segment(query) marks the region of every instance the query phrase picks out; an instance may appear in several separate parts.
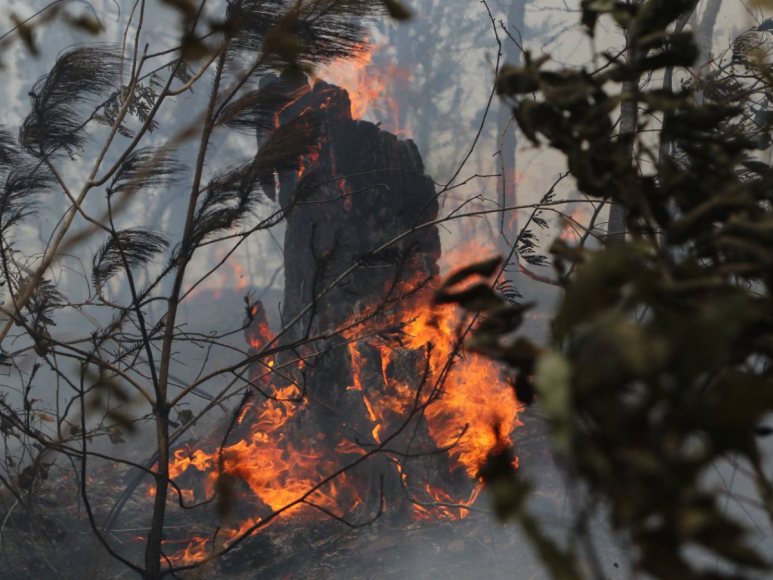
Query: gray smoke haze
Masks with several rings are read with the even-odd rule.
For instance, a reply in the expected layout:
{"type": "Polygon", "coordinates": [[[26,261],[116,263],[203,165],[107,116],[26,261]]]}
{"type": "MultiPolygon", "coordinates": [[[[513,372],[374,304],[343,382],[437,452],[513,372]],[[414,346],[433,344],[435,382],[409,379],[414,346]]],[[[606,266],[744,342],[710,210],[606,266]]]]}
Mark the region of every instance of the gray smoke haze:
{"type": "MultiPolygon", "coordinates": [[[[500,38],[504,60],[522,58],[509,33],[535,55],[550,54],[555,66],[592,65],[590,44],[579,26],[579,0],[495,0],[490,3],[493,21],[483,4],[466,0],[425,0],[412,2],[418,16],[407,24],[373,23],[370,43],[374,48],[366,72],[377,79],[380,92],[363,117],[418,143],[428,173],[439,184],[447,184],[465,162],[454,182],[467,184],[451,190],[440,201],[444,216],[463,206],[468,211],[496,209],[500,204],[502,131],[509,118],[509,106],[491,95],[500,38]],[[516,30],[510,19],[517,3],[526,4],[516,30]]],[[[178,327],[192,333],[224,332],[240,326],[245,316],[243,297],[249,292],[262,299],[274,330],[281,325],[279,310],[284,284],[282,269],[284,226],[251,237],[182,304],[178,327]]],[[[4,69],[0,70],[0,123],[14,135],[29,110],[28,90],[63,50],[95,39],[58,24],[50,24],[35,35],[40,55],[32,56],[19,42],[1,56],[4,69]]],[[[519,134],[513,145],[516,161],[505,160],[505,175],[516,182],[518,204],[537,203],[566,168],[564,158],[533,146],[519,134]]],[[[148,192],[119,217],[121,226],[152,226],[175,241],[182,232],[191,177],[188,172],[179,184],[148,192]]],[[[474,241],[473,257],[501,251],[499,215],[454,221],[441,229],[446,272],[462,262],[451,250],[474,241]]],[[[57,259],[49,275],[70,303],[77,305],[94,292],[90,287],[90,257],[103,241],[102,233],[88,236],[76,250],[57,259]]],[[[159,127],[146,139],[145,146],[161,146],[180,132],[205,109],[211,77],[210,70],[193,93],[185,93],[160,110],[159,127]]],[[[572,482],[564,482],[547,456],[522,465],[528,476],[546,482],[545,492],[534,499],[561,537],[567,510],[576,509],[566,493],[572,482]]],[[[43,202],[39,216],[19,229],[14,243],[26,256],[33,256],[27,267],[33,269],[70,201],[57,192],[43,202]]],[[[762,541],[769,541],[770,529],[759,511],[735,498],[754,495],[752,483],[730,459],[726,465],[717,465],[713,484],[729,490],[725,509],[744,518],[762,541]]],[[[190,343],[175,353],[172,379],[181,387],[202,374],[237,361],[238,353],[220,346],[209,349],[190,343]]],[[[89,3],[71,3],[67,11],[97,14],[105,29],[97,42],[120,47],[134,2],[130,0],[93,0],[89,3]]],[[[214,134],[205,169],[205,179],[254,155],[257,147],[254,137],[229,131],[214,134]]],[[[549,331],[545,318],[560,298],[559,290],[514,271],[509,276],[527,300],[537,301],[536,316],[527,322],[526,333],[544,343],[549,331]]],[[[158,1],[148,2],[140,50],[147,42],[151,54],[177,45],[178,16],[158,1]]],[[[715,54],[726,50],[733,37],[763,17],[740,2],[725,1],[719,13],[709,49],[715,54]]],[[[56,319],[57,339],[80,340],[111,320],[110,308],[77,307],[64,310],[56,319]]],[[[96,125],[81,156],[66,165],[63,177],[76,191],[85,179],[109,129],[96,125]]],[[[33,393],[44,407],[54,409],[70,396],[70,387],[46,367],[37,374],[33,393]]],[[[609,578],[623,578],[626,545],[600,522],[592,530],[609,550],[602,555],[609,578]]],[[[402,577],[461,579],[453,570],[437,571],[418,547],[403,550],[402,577]]],[[[336,62],[318,72],[321,79],[330,79],[355,94],[368,88],[360,67],[336,62]]],[[[191,287],[229,252],[229,244],[214,244],[197,253],[185,283],[191,287]]],[[[10,28],[10,13],[26,18],[45,6],[48,1],[1,0],[2,31],[10,28]]],[[[596,42],[617,51],[625,44],[621,32],[608,23],[596,42]]],[[[11,404],[19,405],[23,387],[15,374],[0,378],[11,404]]],[[[176,147],[180,161],[192,168],[199,143],[190,138],[176,147]]],[[[559,215],[546,216],[552,228],[538,232],[543,250],[561,231],[559,215]]],[[[112,302],[128,304],[131,295],[121,283],[110,283],[105,293],[112,302]]],[[[189,406],[198,411],[225,383],[204,386],[189,406]]],[[[83,208],[95,217],[107,211],[103,194],[94,194],[83,208]]],[[[523,552],[505,562],[521,561],[522,570],[534,570],[535,561],[523,540],[523,552]]],[[[163,259],[136,275],[141,286],[163,269],[163,259]]],[[[141,432],[132,436],[130,454],[152,441],[152,433],[141,432]]],[[[568,178],[557,187],[557,199],[580,196],[568,178]]],[[[106,155],[105,166],[114,164],[127,140],[121,137],[106,155]]],[[[492,536],[511,543],[514,530],[499,528],[492,520],[492,536]]],[[[508,566],[499,577],[542,579],[548,575],[524,575],[508,566]]],[[[222,16],[226,2],[209,2],[206,9],[211,17],[222,16]]],[[[268,216],[276,209],[267,203],[259,208],[251,224],[268,216]]],[[[148,317],[157,321],[164,305],[160,302],[148,304],[148,317]]],[[[246,347],[241,331],[227,339],[236,350],[246,347]]],[[[72,231],[88,231],[88,223],[79,215],[72,231]]],[[[219,420],[235,402],[227,401],[211,420],[219,420]]],[[[21,338],[9,350],[32,347],[21,338]]],[[[77,377],[77,363],[61,361],[77,377]]],[[[141,415],[149,411],[138,401],[133,410],[141,415]]],[[[552,277],[550,266],[538,269],[541,276],[552,277]]],[[[128,44],[133,46],[134,26],[128,27],[128,44]]],[[[587,221],[590,215],[581,211],[573,217],[587,221]]],[[[29,375],[30,363],[20,362],[21,369],[29,375]]],[[[158,67],[173,59],[153,59],[158,67]]],[[[497,558],[484,552],[474,558],[497,558]]],[[[159,293],[169,292],[169,279],[159,293]]],[[[528,213],[506,216],[523,219],[528,213]]]]}

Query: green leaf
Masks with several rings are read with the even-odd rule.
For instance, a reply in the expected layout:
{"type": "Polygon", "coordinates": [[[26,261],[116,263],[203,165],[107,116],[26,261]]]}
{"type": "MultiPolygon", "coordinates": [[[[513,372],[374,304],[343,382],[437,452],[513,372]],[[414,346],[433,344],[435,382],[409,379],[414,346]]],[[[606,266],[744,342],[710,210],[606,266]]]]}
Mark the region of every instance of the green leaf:
{"type": "Polygon", "coordinates": [[[553,352],[546,352],[536,362],[533,382],[538,395],[538,401],[541,409],[545,412],[551,425],[554,449],[560,454],[566,455],[570,452],[572,431],[571,422],[571,387],[572,369],[571,362],[559,353],[553,352]]]}
{"type": "Polygon", "coordinates": [[[597,23],[599,17],[604,14],[610,14],[620,27],[627,27],[636,13],[638,7],[634,4],[613,0],[583,0],[581,4],[582,14],[582,23],[591,37],[595,36],[595,30],[597,23]]]}
{"type": "Polygon", "coordinates": [[[578,571],[580,567],[573,554],[561,550],[555,542],[543,532],[537,519],[531,516],[526,516],[521,519],[521,524],[529,540],[536,550],[540,560],[547,570],[553,580],[584,580],[578,571]]]}
{"type": "Polygon", "coordinates": [[[555,319],[555,332],[559,338],[567,335],[576,325],[590,320],[603,310],[614,306],[618,303],[622,287],[632,279],[638,269],[643,274],[643,264],[637,263],[636,254],[630,246],[624,249],[609,246],[606,250],[590,254],[588,259],[579,265],[567,289],[562,303],[555,319]]]}
{"type": "Polygon", "coordinates": [[[518,67],[506,64],[501,69],[495,81],[497,94],[501,96],[503,95],[512,96],[531,93],[539,89],[540,85],[538,79],[531,69],[523,67],[518,67]]]}

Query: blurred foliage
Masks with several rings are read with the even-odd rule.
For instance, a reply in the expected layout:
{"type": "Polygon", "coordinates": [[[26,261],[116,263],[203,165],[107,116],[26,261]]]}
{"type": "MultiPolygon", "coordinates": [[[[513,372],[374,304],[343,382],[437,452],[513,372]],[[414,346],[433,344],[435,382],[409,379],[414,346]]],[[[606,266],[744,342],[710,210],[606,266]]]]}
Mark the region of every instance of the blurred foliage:
{"type": "MultiPolygon", "coordinates": [[[[524,67],[504,66],[497,80],[498,93],[511,103],[520,128],[535,146],[547,145],[563,154],[580,191],[592,198],[614,202],[627,208],[627,243],[591,251],[556,240],[550,251],[566,293],[552,321],[552,343],[543,350],[517,334],[525,307],[506,301],[486,283],[453,289],[473,276],[493,274],[496,262],[475,264],[453,275],[437,293],[438,303],[456,302],[482,317],[468,347],[514,366],[518,396],[527,404],[534,400],[549,423],[554,456],[566,473],[634,547],[634,566],[652,577],[678,580],[748,578],[770,568],[770,556],[755,548],[743,526],[722,509],[722,491],[707,488],[707,474],[731,453],[745,463],[760,495],[754,503],[773,520],[773,490],[764,468],[759,439],[772,431],[760,423],[773,408],[772,358],[773,354],[773,171],[760,152],[769,148],[770,114],[768,110],[773,80],[765,49],[770,26],[755,27],[734,50],[732,77],[714,72],[686,81],[674,90],[643,88],[610,92],[625,82],[649,75],[659,78],[666,67],[692,67],[699,53],[690,33],[669,33],[671,23],[696,6],[694,0],[648,0],[638,4],[599,0],[582,1],[582,22],[591,37],[600,18],[609,16],[628,33],[629,59],[611,59],[594,73],[584,69],[550,70],[547,57],[525,56],[524,67]],[[616,120],[624,100],[634,100],[642,111],[637,132],[620,134],[616,120]],[[651,118],[663,119],[660,133],[646,135],[643,126],[651,118]],[[659,140],[668,142],[670,154],[659,159],[659,140]]],[[[590,556],[571,542],[565,547],[551,541],[525,507],[529,488],[513,465],[514,451],[500,446],[481,470],[499,517],[518,519],[554,578],[601,577],[590,556]]]]}

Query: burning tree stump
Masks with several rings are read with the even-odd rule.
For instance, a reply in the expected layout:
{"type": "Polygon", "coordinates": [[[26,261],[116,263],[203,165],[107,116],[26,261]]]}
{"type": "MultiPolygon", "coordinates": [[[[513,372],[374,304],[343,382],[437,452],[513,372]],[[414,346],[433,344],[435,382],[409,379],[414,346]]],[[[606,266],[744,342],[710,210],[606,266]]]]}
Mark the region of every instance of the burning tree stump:
{"type": "MultiPolygon", "coordinates": [[[[371,123],[353,119],[348,92],[325,83],[309,84],[282,78],[273,89],[284,96],[275,114],[275,127],[293,123],[315,129],[314,145],[297,169],[264,177],[266,194],[278,200],[286,214],[284,328],[271,330],[259,305],[252,311],[246,339],[256,351],[271,341],[286,347],[275,356],[262,356],[250,371],[250,387],[236,414],[226,418],[203,441],[177,449],[169,470],[192,501],[208,499],[228,481],[231,495],[242,503],[237,524],[220,530],[217,541],[227,543],[278,510],[284,523],[306,521],[310,515],[365,523],[385,505],[387,517],[458,518],[468,514],[462,508],[477,497],[477,470],[499,441],[497,433],[509,434],[517,423],[517,401],[495,362],[458,351],[457,315],[432,306],[430,296],[439,276],[440,238],[436,227],[416,227],[436,219],[438,206],[433,183],[427,176],[415,145],[386,132],[371,123]],[[351,469],[340,470],[374,449],[379,451],[351,469]]],[[[212,540],[201,535],[171,559],[188,562],[205,558],[212,540]]],[[[272,527],[271,536],[280,537],[295,526],[272,527]]],[[[314,532],[326,536],[325,528],[315,523],[314,532]]]]}
{"type": "MultiPolygon", "coordinates": [[[[433,183],[425,174],[421,156],[412,140],[401,140],[372,123],[353,119],[348,92],[320,81],[313,85],[287,85],[299,97],[278,114],[280,125],[307,116],[319,125],[317,149],[304,160],[301,171],[279,174],[279,202],[289,210],[285,240],[285,299],[281,318],[287,323],[301,317],[285,338],[288,343],[373,316],[368,321],[327,341],[328,352],[309,361],[306,388],[315,402],[304,407],[295,435],[312,443],[324,454],[348,440],[368,449],[388,436],[384,425],[397,425],[400,417],[383,402],[394,398],[394,408],[405,404],[394,391],[400,384],[407,399],[420,385],[426,354],[400,346],[398,325],[404,321],[401,301],[413,290],[428,300],[421,288],[439,275],[440,238],[436,227],[419,229],[383,251],[381,246],[437,216],[438,206],[433,183]],[[395,333],[391,338],[386,330],[373,338],[344,345],[349,337],[392,326],[395,333]],[[358,261],[361,265],[340,284],[316,299],[340,273],[358,261]],[[383,355],[388,348],[390,361],[383,355]]],[[[352,475],[362,480],[362,490],[378,495],[378,477],[386,472],[388,496],[402,497],[398,472],[386,457],[379,458],[352,475]]],[[[433,443],[420,423],[415,449],[426,448],[433,443]]],[[[439,456],[426,463],[446,462],[439,456]]],[[[395,448],[407,442],[396,439],[395,448]]]]}

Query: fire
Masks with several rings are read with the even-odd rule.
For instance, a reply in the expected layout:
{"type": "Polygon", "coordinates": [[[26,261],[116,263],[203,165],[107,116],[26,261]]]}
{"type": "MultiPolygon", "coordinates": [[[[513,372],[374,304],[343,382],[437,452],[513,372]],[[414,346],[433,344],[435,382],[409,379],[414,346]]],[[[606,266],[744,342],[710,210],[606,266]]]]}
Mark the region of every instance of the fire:
{"type": "Polygon", "coordinates": [[[305,172],[307,167],[312,167],[316,164],[319,159],[320,154],[322,146],[322,143],[317,143],[313,149],[309,153],[309,154],[301,158],[300,161],[299,167],[297,171],[297,178],[299,181],[305,172]]]}
{"type": "Polygon", "coordinates": [[[227,256],[227,249],[221,247],[211,252],[206,263],[209,268],[226,260],[214,273],[194,288],[189,284],[183,289],[189,300],[195,297],[202,291],[211,292],[214,299],[219,300],[231,293],[244,294],[250,285],[250,275],[246,268],[237,262],[238,254],[227,256]]]}
{"type": "MultiPolygon", "coordinates": [[[[505,206],[517,205],[518,197],[518,192],[530,188],[530,179],[526,172],[516,169],[511,177],[505,180],[505,206]]],[[[507,223],[507,231],[514,235],[518,233],[513,231],[516,229],[518,219],[520,215],[520,211],[510,211],[507,223]]]]}
{"type": "MultiPolygon", "coordinates": [[[[324,433],[297,433],[307,409],[313,405],[301,385],[293,382],[294,371],[306,367],[301,351],[297,360],[269,357],[260,360],[250,378],[260,395],[245,400],[236,417],[234,434],[227,442],[207,440],[194,447],[177,448],[170,463],[170,475],[181,488],[184,501],[191,504],[215,498],[224,481],[235,482],[232,492],[241,501],[239,519],[223,526],[215,537],[197,537],[167,542],[180,548],[169,556],[171,563],[197,563],[257,525],[272,512],[282,511],[277,520],[307,521],[333,514],[345,517],[367,508],[360,482],[350,472],[343,472],[320,487],[320,483],[352,461],[353,456],[361,457],[396,433],[396,428],[420,406],[422,410],[418,421],[426,427],[428,442],[447,455],[453,478],[471,481],[461,499],[435,482],[413,482],[399,455],[383,451],[395,467],[394,477],[415,497],[410,511],[416,519],[463,519],[481,491],[477,473],[491,450],[499,443],[494,425],[507,437],[518,424],[519,405],[498,364],[460,348],[461,332],[466,322],[465,314],[451,306],[429,306],[428,291],[422,291],[401,302],[390,323],[400,329],[400,344],[392,344],[378,334],[382,318],[357,315],[369,321],[362,324],[355,318],[342,324],[341,338],[351,366],[351,383],[347,387],[353,397],[361,397],[364,409],[356,438],[333,441],[324,433]],[[423,356],[425,366],[408,379],[395,371],[409,356],[419,361],[423,356]],[[418,394],[417,375],[426,367],[427,375],[418,394]]],[[[397,121],[397,108],[389,95],[390,84],[400,77],[399,71],[374,65],[372,59],[379,45],[371,45],[349,72],[342,68],[337,72],[350,80],[341,80],[328,70],[323,77],[349,90],[354,118],[372,115],[397,121]]],[[[249,346],[256,351],[274,338],[264,312],[255,306],[248,334],[249,346]]],[[[470,245],[444,253],[444,270],[475,261],[493,248],[470,245]]],[[[296,176],[298,180],[326,154],[323,141],[302,158],[296,176]]],[[[235,264],[232,275],[236,288],[242,290],[249,284],[244,267],[235,264]]],[[[418,287],[420,280],[399,283],[398,294],[418,287]]],[[[349,191],[343,178],[338,185],[343,197],[349,191]]],[[[170,502],[177,503],[176,492],[170,491],[170,502]]],[[[276,126],[280,126],[280,110],[276,115],[276,126]]],[[[146,493],[156,495],[151,486],[146,493]]]]}
{"type": "Polygon", "coordinates": [[[482,488],[480,484],[477,485],[468,499],[460,501],[455,499],[443,490],[438,488],[434,488],[427,483],[423,491],[421,500],[418,501],[414,508],[416,519],[432,521],[436,519],[438,514],[444,519],[449,519],[453,520],[466,518],[470,512],[463,507],[472,505],[477,498],[482,488]],[[424,503],[431,503],[433,509],[429,509],[420,504],[422,499],[424,503]]]}
{"type": "MultiPolygon", "coordinates": [[[[451,306],[427,308],[426,302],[420,301],[403,312],[402,319],[410,322],[403,328],[405,335],[404,346],[411,349],[425,349],[429,357],[430,377],[436,382],[444,376],[436,401],[428,406],[425,414],[430,434],[437,445],[442,448],[448,447],[452,469],[463,469],[470,478],[475,478],[488,453],[497,443],[497,437],[491,425],[500,424],[503,432],[510,434],[517,425],[518,404],[511,390],[504,385],[501,366],[490,360],[472,353],[457,353],[457,331],[462,320],[461,312],[451,306]]],[[[389,392],[377,402],[382,411],[376,411],[383,423],[388,411],[401,416],[408,410],[415,396],[414,389],[389,377],[387,370],[398,352],[382,343],[374,343],[382,355],[382,373],[389,392]]],[[[472,244],[446,253],[444,260],[459,263],[468,263],[486,252],[487,246],[472,244]]]]}
{"type": "Polygon", "coordinates": [[[331,66],[324,69],[317,77],[336,85],[348,89],[352,107],[352,118],[362,118],[372,110],[375,104],[379,100],[385,89],[385,80],[378,75],[368,73],[368,69],[373,69],[373,54],[385,45],[370,44],[369,39],[365,38],[363,43],[358,46],[356,57],[335,63],[331,66]]]}
{"type": "MultiPolygon", "coordinates": [[[[360,395],[367,411],[373,445],[381,443],[416,405],[416,386],[403,381],[391,370],[398,360],[402,349],[424,353],[430,373],[419,402],[427,404],[422,414],[433,442],[448,454],[450,470],[476,482],[469,497],[458,498],[434,483],[424,482],[421,489],[411,486],[414,503],[410,506],[415,520],[464,518],[482,490],[476,476],[488,453],[502,442],[497,433],[506,438],[518,425],[519,406],[497,363],[459,349],[459,331],[465,319],[453,306],[428,307],[426,292],[411,298],[412,303],[401,306],[402,341],[399,348],[388,344],[367,328],[355,325],[344,333],[352,370],[352,384],[346,387],[360,395]],[[374,391],[372,380],[383,381],[383,388],[374,391]]],[[[331,447],[321,432],[317,437],[293,436],[293,418],[304,408],[301,387],[274,380],[275,360],[264,360],[252,380],[271,396],[267,400],[248,400],[239,413],[236,424],[248,426],[249,436],[219,448],[219,442],[193,449],[185,447],[174,451],[169,474],[174,480],[195,472],[201,489],[183,489],[183,499],[190,504],[213,497],[220,477],[228,476],[239,483],[238,497],[252,507],[237,524],[221,529],[213,547],[213,538],[195,537],[184,542],[185,546],[169,557],[173,563],[190,563],[205,560],[211,553],[262,521],[259,515],[283,509],[298,500],[347,462],[343,457],[367,453],[362,443],[344,439],[331,447]]],[[[346,517],[364,504],[356,481],[346,471],[279,516],[305,520],[324,516],[320,510],[346,517]]],[[[262,309],[255,308],[249,338],[250,345],[257,350],[273,337],[262,309]]],[[[485,248],[473,245],[446,253],[445,259],[456,264],[467,263],[481,255],[485,248]]],[[[403,469],[400,458],[388,455],[406,486],[411,474],[403,469]]],[[[402,282],[400,291],[409,289],[416,281],[402,282]]],[[[156,494],[152,486],[147,494],[156,494]]]]}
{"type": "Polygon", "coordinates": [[[351,101],[353,118],[380,122],[384,128],[397,135],[410,135],[410,126],[401,123],[399,114],[400,108],[395,94],[405,94],[411,79],[411,72],[391,64],[379,64],[374,61],[374,56],[389,45],[382,43],[373,43],[366,37],[358,48],[356,57],[336,62],[320,71],[318,78],[347,89],[351,101]]]}
{"type": "Polygon", "coordinates": [[[562,241],[569,243],[576,243],[580,241],[583,235],[584,231],[583,227],[590,222],[590,209],[588,204],[581,204],[570,213],[570,220],[562,216],[560,223],[562,230],[559,236],[562,241]]]}
{"type": "MultiPolygon", "coordinates": [[[[453,363],[458,367],[449,373],[437,402],[429,406],[426,413],[430,434],[440,447],[451,447],[449,453],[453,469],[464,469],[469,477],[474,478],[489,452],[498,441],[491,426],[499,422],[506,433],[512,432],[517,425],[518,406],[511,390],[503,384],[500,366],[480,356],[467,354],[463,358],[453,363]]],[[[427,315],[419,317],[406,328],[407,334],[412,337],[408,342],[413,348],[430,343],[434,346],[430,361],[433,377],[439,376],[452,355],[456,326],[454,316],[436,311],[427,315]]]]}
{"type": "Polygon", "coordinates": [[[568,243],[575,243],[580,241],[581,236],[578,230],[577,226],[571,223],[567,223],[560,235],[560,239],[568,243]]]}
{"type": "MultiPolygon", "coordinates": [[[[473,228],[472,222],[467,222],[463,227],[460,233],[461,239],[468,240],[464,243],[444,250],[440,258],[439,263],[442,273],[447,274],[466,265],[477,262],[483,257],[496,255],[499,251],[494,242],[483,239],[485,236],[473,228]]],[[[470,282],[475,283],[480,281],[472,279],[470,282]]],[[[464,289],[461,285],[458,289],[464,289]]]]}
{"type": "Polygon", "coordinates": [[[233,273],[234,278],[237,280],[236,289],[239,291],[246,289],[248,285],[248,280],[245,276],[245,271],[244,267],[238,264],[234,264],[233,267],[234,272],[233,273]]]}

